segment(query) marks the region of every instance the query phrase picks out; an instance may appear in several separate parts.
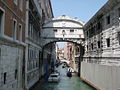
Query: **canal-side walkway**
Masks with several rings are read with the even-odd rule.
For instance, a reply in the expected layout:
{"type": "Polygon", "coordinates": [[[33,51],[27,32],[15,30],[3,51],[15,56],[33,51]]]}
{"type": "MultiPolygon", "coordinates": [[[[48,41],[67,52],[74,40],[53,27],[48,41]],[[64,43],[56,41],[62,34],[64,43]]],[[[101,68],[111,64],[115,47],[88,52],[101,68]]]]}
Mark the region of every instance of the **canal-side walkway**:
{"type": "Polygon", "coordinates": [[[74,76],[70,78],[66,76],[66,74],[67,68],[63,68],[60,66],[59,65],[58,71],[59,71],[61,75],[60,74],[61,78],[59,83],[54,83],[42,82],[41,84],[41,82],[36,85],[32,90],[97,90],[93,88],[88,85],[82,81],[81,81],[79,77],[76,76],[76,74],[72,75],[74,76]]]}

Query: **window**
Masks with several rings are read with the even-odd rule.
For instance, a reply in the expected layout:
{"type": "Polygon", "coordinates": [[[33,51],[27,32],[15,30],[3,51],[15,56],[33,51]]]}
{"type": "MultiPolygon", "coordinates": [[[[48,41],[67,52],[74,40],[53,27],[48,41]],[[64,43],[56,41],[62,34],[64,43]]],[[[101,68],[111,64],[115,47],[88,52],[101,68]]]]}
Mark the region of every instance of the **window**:
{"type": "Polygon", "coordinates": [[[79,47],[76,48],[76,49],[77,54],[78,53],[80,52],[79,47]]]}
{"type": "Polygon", "coordinates": [[[118,42],[120,46],[120,32],[118,32],[118,42]]]}
{"type": "Polygon", "coordinates": [[[17,75],[18,71],[16,68],[15,73],[15,79],[17,79],[17,75]]]}
{"type": "Polygon", "coordinates": [[[93,51],[93,43],[91,43],[91,48],[93,51]]]}
{"type": "Polygon", "coordinates": [[[101,29],[101,24],[102,23],[98,22],[97,27],[97,29],[101,29]]]}
{"type": "Polygon", "coordinates": [[[100,48],[100,41],[96,42],[98,43],[98,48],[100,48]]]}
{"type": "Polygon", "coordinates": [[[1,60],[1,47],[0,49],[0,62],[1,60]]]}
{"type": "Polygon", "coordinates": [[[17,24],[16,20],[13,20],[13,30],[12,35],[14,41],[16,38],[16,28],[17,24]]]}
{"type": "Polygon", "coordinates": [[[22,26],[23,25],[19,24],[18,31],[18,40],[21,41],[22,41],[22,26]]]}
{"type": "Polygon", "coordinates": [[[24,9],[22,8],[23,4],[23,0],[19,0],[19,6],[20,10],[24,9]]]}
{"type": "Polygon", "coordinates": [[[54,29],[54,32],[57,32],[57,29],[54,29]]]}
{"type": "Polygon", "coordinates": [[[3,22],[2,24],[3,19],[2,21],[3,13],[3,11],[0,10],[0,35],[2,31],[2,26],[3,22]]]}
{"type": "Polygon", "coordinates": [[[107,45],[107,47],[110,47],[110,38],[108,38],[106,39],[107,45]]]}
{"type": "Polygon", "coordinates": [[[72,29],[69,31],[72,33],[75,31],[72,29]]]}
{"type": "Polygon", "coordinates": [[[17,5],[18,0],[14,0],[14,3],[17,5]]]}
{"type": "Polygon", "coordinates": [[[95,33],[95,31],[93,27],[92,26],[89,30],[89,34],[91,38],[95,33]]]}
{"type": "Polygon", "coordinates": [[[41,36],[41,32],[39,30],[38,34],[39,38],[41,36]]]}
{"type": "Polygon", "coordinates": [[[6,84],[6,79],[7,73],[5,71],[4,76],[4,84],[6,84]]]}
{"type": "Polygon", "coordinates": [[[120,8],[118,8],[118,15],[120,18],[120,8]]]}
{"type": "Polygon", "coordinates": [[[106,24],[110,24],[110,15],[106,17],[106,24]]]}
{"type": "Polygon", "coordinates": [[[32,51],[30,49],[30,60],[32,57],[32,51]]]}
{"type": "Polygon", "coordinates": [[[87,52],[88,50],[88,44],[87,46],[87,52]]]}
{"type": "Polygon", "coordinates": [[[83,35],[79,35],[79,38],[83,37],[81,36],[83,35]]]}
{"type": "Polygon", "coordinates": [[[87,30],[87,38],[89,36],[89,32],[87,30]]]}

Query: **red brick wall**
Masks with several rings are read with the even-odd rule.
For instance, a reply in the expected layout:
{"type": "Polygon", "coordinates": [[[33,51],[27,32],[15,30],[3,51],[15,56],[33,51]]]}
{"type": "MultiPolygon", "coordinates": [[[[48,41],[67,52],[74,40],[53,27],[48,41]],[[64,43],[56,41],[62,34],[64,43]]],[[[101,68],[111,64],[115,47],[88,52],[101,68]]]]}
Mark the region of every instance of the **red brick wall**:
{"type": "Polygon", "coordinates": [[[19,7],[19,0],[18,0],[18,4],[17,5],[12,1],[14,0],[0,0],[0,6],[3,10],[4,8],[5,14],[5,22],[4,33],[7,37],[8,36],[12,38],[12,28],[13,24],[12,26],[13,22],[13,19],[16,19],[17,20],[17,24],[16,37],[17,41],[18,39],[18,25],[21,24],[22,24],[22,40],[24,43],[25,39],[25,20],[26,6],[26,0],[23,0],[23,10],[21,11],[19,7]],[[4,4],[5,3],[7,4],[4,4]]]}

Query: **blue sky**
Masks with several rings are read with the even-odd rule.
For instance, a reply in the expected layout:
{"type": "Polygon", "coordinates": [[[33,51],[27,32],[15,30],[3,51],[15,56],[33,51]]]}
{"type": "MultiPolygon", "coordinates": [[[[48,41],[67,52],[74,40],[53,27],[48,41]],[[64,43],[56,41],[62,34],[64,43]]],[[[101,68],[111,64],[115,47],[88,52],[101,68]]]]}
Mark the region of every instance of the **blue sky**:
{"type": "MultiPolygon", "coordinates": [[[[51,0],[53,10],[54,16],[55,17],[57,17],[61,15],[66,15],[72,17],[70,18],[74,18],[76,17],[81,21],[85,22],[86,23],[99,9],[109,0],[51,0]]],[[[62,47],[64,46],[64,43],[59,43],[59,46],[62,47]]]]}
{"type": "Polygon", "coordinates": [[[51,0],[52,5],[53,9],[54,16],[57,17],[61,15],[67,15],[73,18],[77,17],[78,19],[86,23],[101,7],[109,0],[51,0]]]}

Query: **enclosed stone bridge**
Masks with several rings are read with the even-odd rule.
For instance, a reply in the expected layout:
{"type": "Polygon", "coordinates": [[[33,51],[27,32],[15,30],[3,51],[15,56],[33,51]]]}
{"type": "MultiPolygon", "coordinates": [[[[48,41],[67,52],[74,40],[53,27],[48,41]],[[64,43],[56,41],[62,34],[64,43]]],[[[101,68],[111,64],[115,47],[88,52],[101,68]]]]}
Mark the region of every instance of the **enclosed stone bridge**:
{"type": "Polygon", "coordinates": [[[44,46],[50,43],[63,41],[66,42],[71,42],[83,45],[84,44],[84,40],[83,27],[84,23],[80,21],[77,19],[73,19],[67,16],[63,15],[57,18],[53,18],[52,20],[49,20],[45,21],[43,28],[43,30],[41,34],[41,42],[42,46],[44,46]]]}

